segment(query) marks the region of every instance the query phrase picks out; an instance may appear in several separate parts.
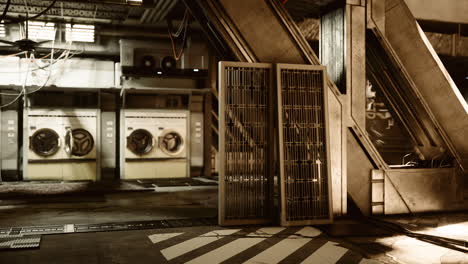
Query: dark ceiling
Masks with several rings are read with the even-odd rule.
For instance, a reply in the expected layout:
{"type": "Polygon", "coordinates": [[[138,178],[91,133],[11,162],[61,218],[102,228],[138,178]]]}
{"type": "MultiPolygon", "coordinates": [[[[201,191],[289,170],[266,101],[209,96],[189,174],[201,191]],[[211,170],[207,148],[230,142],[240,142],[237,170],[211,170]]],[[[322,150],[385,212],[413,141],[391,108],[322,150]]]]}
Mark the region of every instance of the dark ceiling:
{"type": "Polygon", "coordinates": [[[296,21],[301,20],[305,18],[318,18],[327,8],[340,3],[344,1],[338,0],[287,0],[284,5],[287,9],[291,15],[296,21]]]}
{"type": "MultiPolygon", "coordinates": [[[[164,21],[171,12],[176,14],[180,13],[172,10],[185,8],[178,0],[155,0],[149,5],[143,6],[129,3],[125,0],[106,0],[102,1],[96,0],[59,0],[40,18],[48,20],[71,20],[86,21],[89,23],[107,23],[144,24],[151,24],[164,21]]],[[[28,10],[32,14],[37,14],[48,7],[54,0],[11,0],[7,15],[9,17],[25,17],[28,10]]],[[[8,0],[0,0],[0,10],[4,9],[8,0]]]]}
{"type": "MultiPolygon", "coordinates": [[[[83,21],[84,20],[90,23],[121,23],[130,24],[149,25],[163,21],[169,16],[176,19],[181,19],[185,8],[181,0],[159,0],[145,1],[145,6],[133,4],[130,4],[135,2],[124,0],[57,0],[53,7],[47,12],[43,19],[54,19],[83,21]]],[[[295,20],[301,20],[307,17],[318,17],[325,7],[341,1],[337,0],[277,0],[283,2],[285,6],[295,20]]],[[[37,14],[49,6],[54,0],[11,0],[7,15],[9,17],[25,17],[27,10],[32,14],[37,14]]],[[[0,10],[4,9],[8,0],[0,0],[0,10]]]]}

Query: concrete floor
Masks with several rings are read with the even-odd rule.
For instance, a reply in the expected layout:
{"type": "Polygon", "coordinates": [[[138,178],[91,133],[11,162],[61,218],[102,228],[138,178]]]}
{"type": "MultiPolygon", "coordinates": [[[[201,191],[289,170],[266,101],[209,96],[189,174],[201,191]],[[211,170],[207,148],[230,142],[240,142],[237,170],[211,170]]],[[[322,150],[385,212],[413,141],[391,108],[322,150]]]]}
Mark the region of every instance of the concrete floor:
{"type": "MultiPolygon", "coordinates": [[[[348,242],[369,253],[371,257],[375,257],[384,255],[395,260],[399,263],[414,264],[464,264],[468,263],[468,248],[459,247],[460,250],[454,250],[414,238],[400,234],[386,234],[388,235],[365,236],[349,236],[344,239],[348,242]]],[[[460,240],[468,242],[468,213],[463,212],[457,213],[449,213],[427,214],[411,216],[406,215],[379,217],[386,221],[396,223],[413,232],[460,240]]]]}
{"type": "MultiPolygon", "coordinates": [[[[277,233],[264,237],[257,234],[262,227],[240,227],[230,228],[235,233],[220,236],[218,231],[227,229],[215,226],[89,233],[76,233],[56,235],[43,235],[40,249],[0,251],[0,263],[167,263],[183,263],[194,260],[201,262],[205,253],[221,259],[230,256],[222,263],[242,263],[254,257],[249,263],[273,263],[270,258],[283,257],[280,263],[299,263],[310,258],[321,261],[313,263],[412,263],[418,264],[435,263],[468,263],[467,254],[435,245],[398,234],[392,233],[368,224],[349,219],[337,219],[333,226],[321,227],[316,237],[301,236],[293,235],[304,227],[285,228],[271,227],[277,233]],[[172,259],[167,259],[168,248],[178,248],[194,239],[210,239],[202,236],[213,231],[217,239],[205,245],[172,259]],[[242,237],[242,242],[230,243],[242,237]],[[167,238],[168,234],[178,234],[171,238],[167,238]],[[233,250],[241,250],[231,256],[233,250]]],[[[83,224],[189,218],[212,217],[217,216],[217,186],[191,186],[186,187],[156,187],[150,191],[125,192],[73,197],[60,196],[52,198],[25,198],[0,201],[0,227],[78,224],[83,224]]],[[[463,213],[384,217],[384,220],[397,223],[412,231],[464,240],[468,240],[468,213],[463,213]]]]}
{"type": "Polygon", "coordinates": [[[0,200],[0,227],[64,224],[83,224],[132,221],[144,221],[166,219],[193,218],[202,217],[213,217],[217,215],[217,186],[197,186],[195,187],[174,187],[160,188],[150,192],[129,192],[99,195],[93,195],[85,197],[70,197],[64,196],[51,198],[39,197],[24,199],[6,200],[0,200]]]}
{"type": "Polygon", "coordinates": [[[343,264],[374,263],[397,263],[388,258],[378,261],[367,259],[358,251],[354,250],[352,245],[343,241],[329,237],[318,229],[311,227],[307,227],[309,236],[299,236],[294,234],[304,229],[300,227],[291,228],[269,227],[254,227],[226,229],[214,226],[198,227],[112,232],[88,233],[43,236],[40,249],[4,251],[0,253],[0,263],[37,264],[65,263],[69,264],[76,263],[94,264],[99,263],[199,263],[277,263],[299,263],[303,261],[307,263],[339,263],[343,264]]]}

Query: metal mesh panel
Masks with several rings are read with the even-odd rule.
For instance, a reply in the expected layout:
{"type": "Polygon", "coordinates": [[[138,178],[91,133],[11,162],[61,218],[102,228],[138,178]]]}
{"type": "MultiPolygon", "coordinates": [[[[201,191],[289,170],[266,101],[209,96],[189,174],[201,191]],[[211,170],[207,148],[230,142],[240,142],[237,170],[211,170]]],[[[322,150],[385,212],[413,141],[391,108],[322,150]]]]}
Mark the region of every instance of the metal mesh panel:
{"type": "Polygon", "coordinates": [[[221,160],[220,181],[220,225],[264,222],[270,220],[271,204],[271,191],[272,177],[268,166],[272,149],[269,143],[274,139],[268,135],[272,133],[270,111],[268,107],[272,90],[271,83],[271,66],[264,68],[253,67],[249,64],[243,67],[227,65],[236,65],[236,63],[230,63],[221,68],[220,115],[220,156],[221,160]]]}
{"type": "Polygon", "coordinates": [[[278,79],[279,130],[282,203],[282,224],[287,225],[325,222],[331,220],[331,206],[329,180],[326,125],[325,119],[326,115],[325,99],[324,74],[323,68],[319,67],[314,70],[310,69],[291,69],[278,66],[279,80],[278,79]]]}

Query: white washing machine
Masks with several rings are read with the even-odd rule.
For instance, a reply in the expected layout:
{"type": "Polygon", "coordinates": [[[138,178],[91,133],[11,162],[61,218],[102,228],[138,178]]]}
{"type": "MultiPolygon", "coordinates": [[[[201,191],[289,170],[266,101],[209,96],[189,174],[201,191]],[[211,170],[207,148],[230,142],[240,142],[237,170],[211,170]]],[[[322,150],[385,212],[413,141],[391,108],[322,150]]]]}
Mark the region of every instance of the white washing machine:
{"type": "Polygon", "coordinates": [[[99,159],[97,154],[99,145],[99,125],[99,110],[81,109],[60,110],[40,109],[33,109],[28,111],[25,126],[25,139],[24,180],[62,180],[66,181],[79,180],[90,180],[94,181],[99,179],[99,159]]]}
{"type": "Polygon", "coordinates": [[[127,109],[122,111],[122,131],[121,135],[125,135],[125,140],[121,140],[122,159],[121,174],[123,179],[173,178],[189,177],[188,155],[189,151],[188,132],[187,134],[189,112],[184,110],[131,110],[127,109]]]}

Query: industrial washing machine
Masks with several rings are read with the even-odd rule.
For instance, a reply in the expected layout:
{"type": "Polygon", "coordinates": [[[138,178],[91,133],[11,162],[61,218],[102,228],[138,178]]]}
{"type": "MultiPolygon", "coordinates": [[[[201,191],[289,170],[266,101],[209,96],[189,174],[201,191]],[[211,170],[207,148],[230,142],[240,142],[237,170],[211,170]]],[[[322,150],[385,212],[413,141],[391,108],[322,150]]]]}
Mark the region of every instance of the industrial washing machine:
{"type": "Polygon", "coordinates": [[[99,179],[100,172],[99,155],[98,156],[100,143],[98,135],[100,134],[99,127],[100,120],[99,110],[93,109],[77,109],[61,110],[39,109],[31,109],[25,114],[24,151],[24,180],[58,180],[62,181],[85,180],[89,180],[94,181],[99,179]]]}
{"type": "Polygon", "coordinates": [[[187,131],[189,119],[189,111],[185,110],[124,109],[122,110],[121,135],[125,135],[124,140],[121,140],[121,175],[123,179],[140,179],[163,178],[180,178],[189,176],[189,148],[190,144],[187,131]]]}

